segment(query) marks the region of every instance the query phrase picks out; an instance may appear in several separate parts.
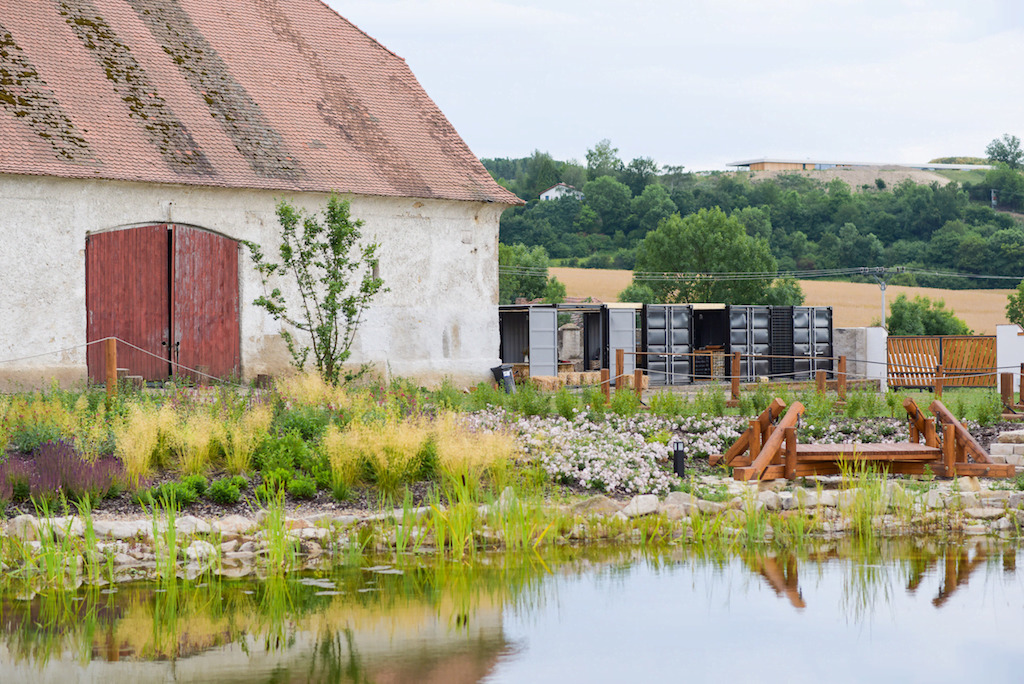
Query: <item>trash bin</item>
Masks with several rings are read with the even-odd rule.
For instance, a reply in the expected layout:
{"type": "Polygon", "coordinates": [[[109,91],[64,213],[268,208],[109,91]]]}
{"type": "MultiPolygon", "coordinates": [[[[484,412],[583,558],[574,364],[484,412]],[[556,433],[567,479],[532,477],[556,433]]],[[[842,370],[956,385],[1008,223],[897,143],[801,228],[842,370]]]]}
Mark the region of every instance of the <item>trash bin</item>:
{"type": "Polygon", "coordinates": [[[496,367],[491,368],[495,381],[502,385],[506,393],[511,394],[515,393],[515,383],[512,371],[512,366],[509,364],[503,364],[496,367]]]}

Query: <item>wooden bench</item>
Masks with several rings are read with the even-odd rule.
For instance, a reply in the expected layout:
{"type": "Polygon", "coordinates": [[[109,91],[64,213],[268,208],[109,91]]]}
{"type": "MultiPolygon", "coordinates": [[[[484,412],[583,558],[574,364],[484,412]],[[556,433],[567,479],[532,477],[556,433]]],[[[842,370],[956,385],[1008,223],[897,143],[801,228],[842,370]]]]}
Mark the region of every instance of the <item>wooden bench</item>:
{"type": "Polygon", "coordinates": [[[840,473],[844,464],[865,463],[892,473],[921,475],[930,472],[939,477],[963,476],[1014,477],[1017,469],[1012,464],[994,464],[981,446],[939,400],[933,401],[929,408],[936,418],[925,418],[913,400],[908,399],[903,403],[910,423],[910,442],[897,443],[797,444],[796,423],[805,410],[801,402],[796,402],[779,418],[786,405],[777,397],[762,414],[750,422],[750,426],[724,455],[709,456],[709,464],[723,463],[732,468],[733,477],[738,480],[765,480],[840,473]],[[937,417],[942,429],[940,436],[934,423],[937,417]]]}

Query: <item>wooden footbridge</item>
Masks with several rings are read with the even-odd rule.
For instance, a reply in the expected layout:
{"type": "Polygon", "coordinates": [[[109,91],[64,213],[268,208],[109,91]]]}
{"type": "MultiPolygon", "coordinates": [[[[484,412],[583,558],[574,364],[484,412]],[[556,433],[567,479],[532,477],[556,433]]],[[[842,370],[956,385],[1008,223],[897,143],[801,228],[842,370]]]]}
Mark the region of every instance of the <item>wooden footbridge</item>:
{"type": "Polygon", "coordinates": [[[733,477],[738,480],[766,480],[841,473],[841,465],[866,463],[895,474],[924,474],[928,471],[939,477],[969,476],[1012,477],[1017,473],[1014,464],[994,464],[987,453],[968,431],[939,400],[933,401],[929,407],[935,418],[926,418],[913,400],[907,399],[904,403],[910,425],[910,441],[901,443],[803,444],[797,443],[797,422],[805,407],[798,401],[788,407],[777,397],[762,414],[750,422],[750,426],[724,455],[709,456],[710,464],[722,463],[733,468],[733,477]]]}

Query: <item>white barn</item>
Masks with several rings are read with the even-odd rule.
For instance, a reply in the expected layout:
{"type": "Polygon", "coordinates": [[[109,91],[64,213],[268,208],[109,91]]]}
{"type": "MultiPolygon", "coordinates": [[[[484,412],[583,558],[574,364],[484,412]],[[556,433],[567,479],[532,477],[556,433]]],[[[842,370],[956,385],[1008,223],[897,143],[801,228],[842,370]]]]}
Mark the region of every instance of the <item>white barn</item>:
{"type": "Polygon", "coordinates": [[[423,90],[404,61],[317,0],[61,0],[57,2],[0,1],[0,385],[74,382],[102,376],[100,345],[85,344],[113,334],[145,351],[119,345],[117,364],[155,381],[170,374],[172,361],[215,374],[246,378],[286,371],[289,359],[275,321],[251,304],[263,287],[240,240],[254,240],[271,252],[279,242],[275,206],[282,199],[311,210],[323,209],[332,190],[350,200],[353,216],[364,220],[363,237],[380,243],[380,274],[390,291],[377,297],[355,339],[352,362],[373,362],[380,370],[433,383],[445,375],[465,383],[481,378],[498,362],[497,243],[499,215],[519,199],[496,184],[423,90]]]}

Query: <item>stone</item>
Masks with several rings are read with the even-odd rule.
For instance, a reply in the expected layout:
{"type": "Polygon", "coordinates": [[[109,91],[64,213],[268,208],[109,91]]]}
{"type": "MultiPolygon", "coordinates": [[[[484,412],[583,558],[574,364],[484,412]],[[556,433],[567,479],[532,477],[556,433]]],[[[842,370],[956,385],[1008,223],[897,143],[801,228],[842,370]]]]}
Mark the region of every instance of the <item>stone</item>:
{"type": "Polygon", "coordinates": [[[994,457],[998,456],[1003,457],[1014,454],[1014,445],[1010,443],[994,443],[990,445],[989,454],[990,456],[994,457]]]}
{"type": "Polygon", "coordinates": [[[1014,530],[1016,526],[1014,522],[1008,517],[1005,516],[995,520],[992,524],[992,529],[999,532],[1008,532],[1014,530]]]}
{"type": "Polygon", "coordinates": [[[835,490],[823,490],[818,497],[818,505],[833,508],[837,507],[839,499],[838,494],[835,490]]]}
{"type": "Polygon", "coordinates": [[[135,565],[139,562],[137,559],[130,555],[122,553],[116,553],[113,557],[113,563],[118,566],[135,565]]]}
{"type": "Polygon", "coordinates": [[[244,564],[240,564],[232,567],[223,567],[217,570],[217,574],[223,577],[231,579],[239,579],[251,575],[254,571],[253,565],[244,564]]]}
{"type": "Polygon", "coordinates": [[[977,520],[994,520],[1003,516],[1005,512],[1003,508],[985,507],[971,507],[964,510],[965,517],[977,520]]]}
{"type": "Polygon", "coordinates": [[[784,478],[776,478],[778,479],[763,481],[759,481],[757,485],[759,492],[769,491],[777,493],[788,487],[788,481],[784,478]]]}
{"type": "Polygon", "coordinates": [[[705,515],[718,515],[726,510],[726,506],[721,503],[699,500],[697,504],[699,512],[705,515]]]}
{"type": "Polygon", "coordinates": [[[56,517],[39,521],[39,523],[52,530],[53,535],[59,539],[63,539],[67,536],[72,537],[82,537],[85,532],[85,524],[78,516],[66,516],[64,517],[56,517]]]}
{"type": "Polygon", "coordinates": [[[253,541],[249,541],[242,544],[238,549],[238,553],[242,553],[255,554],[259,549],[259,545],[253,541]]]}
{"type": "Polygon", "coordinates": [[[1020,508],[1024,502],[1024,492],[1015,492],[1010,494],[1007,500],[1007,506],[1011,508],[1020,508]]]}
{"type": "Polygon", "coordinates": [[[320,527],[312,527],[308,528],[300,529],[298,536],[300,539],[307,540],[322,540],[330,537],[330,530],[320,527]]]}
{"type": "Polygon", "coordinates": [[[758,492],[757,501],[763,505],[768,511],[777,511],[782,509],[782,500],[777,492],[769,489],[758,492]]]}
{"type": "Polygon", "coordinates": [[[1020,444],[1024,444],[1024,430],[1014,430],[1010,431],[1005,431],[1000,434],[997,439],[997,443],[1020,444]]]}
{"type": "Polygon", "coordinates": [[[604,515],[602,516],[614,515],[624,508],[623,504],[608,497],[603,495],[596,495],[574,505],[572,509],[573,514],[586,516],[591,515],[604,515]]]}
{"type": "Polygon", "coordinates": [[[793,510],[799,508],[799,503],[795,495],[790,492],[780,492],[779,495],[780,502],[783,510],[793,510]]]}
{"type": "Polygon", "coordinates": [[[96,520],[93,524],[95,534],[99,537],[103,537],[115,539],[129,539],[137,537],[148,537],[152,535],[152,526],[150,521],[106,521],[96,520]]]}
{"type": "Polygon", "coordinates": [[[359,517],[354,515],[340,515],[332,518],[331,523],[344,527],[350,526],[359,522],[359,517]]]}
{"type": "Polygon", "coordinates": [[[8,526],[9,534],[14,537],[27,541],[31,541],[36,539],[37,535],[38,522],[34,515],[26,514],[22,514],[12,519],[8,526]]]}
{"type": "Polygon", "coordinates": [[[925,507],[932,510],[943,509],[946,505],[945,497],[938,491],[934,490],[929,490],[924,496],[924,503],[925,507]]]}
{"type": "Polygon", "coordinates": [[[989,531],[988,526],[984,524],[974,524],[972,525],[965,525],[962,529],[963,534],[973,536],[986,535],[989,531]]]}
{"type": "Polygon", "coordinates": [[[218,555],[218,549],[212,543],[202,540],[194,540],[185,550],[185,557],[192,561],[204,561],[216,558],[218,555]]]}
{"type": "Polygon", "coordinates": [[[657,495],[653,494],[635,495],[630,501],[620,512],[628,518],[638,517],[657,513],[659,502],[657,495]]]}
{"type": "Polygon", "coordinates": [[[323,553],[323,549],[317,542],[310,540],[302,541],[301,548],[301,552],[307,556],[313,558],[319,556],[323,553]]]}
{"type": "Polygon", "coordinates": [[[234,535],[243,535],[248,533],[256,527],[256,522],[253,520],[244,516],[233,514],[215,521],[211,525],[211,529],[223,535],[233,534],[234,535]]]}
{"type": "Polygon", "coordinates": [[[961,493],[968,492],[981,492],[981,484],[977,477],[969,476],[964,476],[962,477],[956,478],[955,483],[961,493]]]}
{"type": "Polygon", "coordinates": [[[669,520],[675,521],[688,517],[687,513],[682,506],[675,504],[662,504],[659,509],[659,513],[665,516],[669,520]]]}
{"type": "Polygon", "coordinates": [[[818,506],[818,496],[817,491],[801,488],[794,491],[794,496],[797,500],[800,506],[804,508],[812,508],[818,506]]]}
{"type": "Polygon", "coordinates": [[[175,521],[175,531],[179,534],[189,535],[202,534],[207,534],[211,532],[212,528],[210,524],[195,516],[189,515],[179,516],[175,521]]]}
{"type": "Polygon", "coordinates": [[[230,553],[236,551],[240,544],[237,539],[233,539],[226,542],[220,543],[220,548],[222,553],[230,553]]]}

